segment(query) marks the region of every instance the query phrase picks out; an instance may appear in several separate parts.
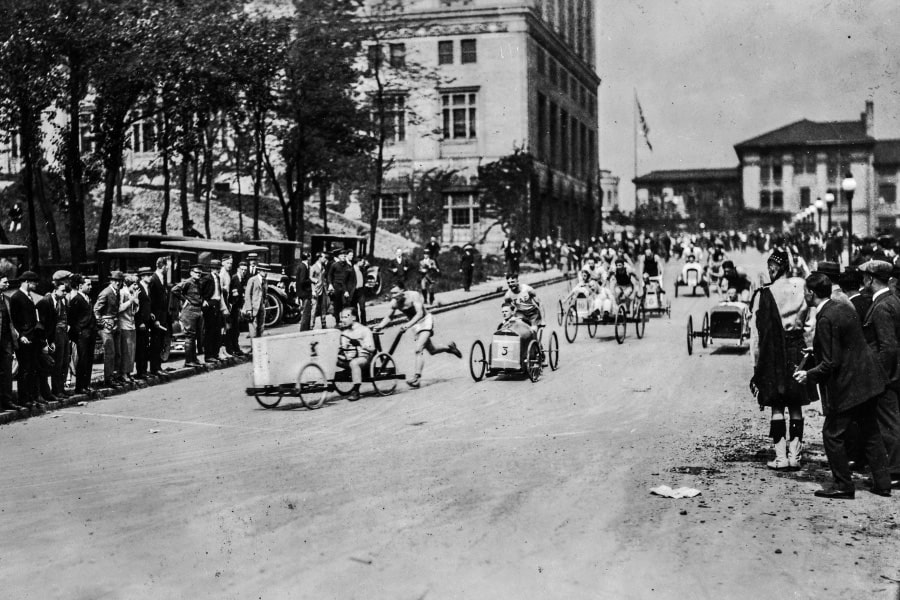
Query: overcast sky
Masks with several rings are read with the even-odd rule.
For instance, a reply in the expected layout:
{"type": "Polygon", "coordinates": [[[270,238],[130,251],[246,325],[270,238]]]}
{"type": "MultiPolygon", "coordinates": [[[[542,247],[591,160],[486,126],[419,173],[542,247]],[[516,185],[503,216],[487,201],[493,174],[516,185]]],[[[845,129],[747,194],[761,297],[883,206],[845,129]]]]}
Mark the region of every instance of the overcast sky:
{"type": "Polygon", "coordinates": [[[598,72],[602,79],[600,90],[600,166],[621,177],[620,201],[625,211],[634,208],[633,94],[636,88],[650,131],[651,153],[639,137],[638,174],[657,169],[706,168],[737,166],[737,158],[732,146],[736,143],[803,118],[817,121],[858,119],[867,98],[875,101],[875,133],[878,138],[900,137],[900,0],[777,0],[598,0],[598,72]]]}

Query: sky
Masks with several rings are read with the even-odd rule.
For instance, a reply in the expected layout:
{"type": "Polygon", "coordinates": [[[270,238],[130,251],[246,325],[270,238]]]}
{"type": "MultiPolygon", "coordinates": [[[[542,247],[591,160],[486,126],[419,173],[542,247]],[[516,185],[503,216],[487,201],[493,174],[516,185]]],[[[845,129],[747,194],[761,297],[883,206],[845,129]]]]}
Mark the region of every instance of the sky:
{"type": "Polygon", "coordinates": [[[874,100],[875,136],[880,139],[900,138],[900,0],[643,0],[596,0],[598,20],[597,69],[602,81],[599,91],[600,119],[600,167],[620,176],[620,207],[627,212],[634,209],[634,95],[636,90],[648,126],[653,152],[638,137],[638,175],[659,169],[735,167],[738,163],[733,147],[737,143],[804,118],[815,121],[858,120],[867,99],[874,100]]]}

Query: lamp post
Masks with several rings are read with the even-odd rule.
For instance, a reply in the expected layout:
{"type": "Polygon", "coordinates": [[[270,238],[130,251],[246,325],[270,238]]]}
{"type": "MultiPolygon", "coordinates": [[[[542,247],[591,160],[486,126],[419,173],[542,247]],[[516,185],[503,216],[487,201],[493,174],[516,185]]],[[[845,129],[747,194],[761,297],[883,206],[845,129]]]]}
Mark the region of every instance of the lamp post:
{"type": "Polygon", "coordinates": [[[822,228],[822,211],[825,207],[825,202],[821,198],[817,198],[814,204],[817,212],[818,220],[818,225],[817,229],[821,234],[822,228]]]}
{"type": "Polygon", "coordinates": [[[852,234],[852,202],[855,190],[857,186],[856,182],[851,173],[847,172],[841,184],[841,188],[843,191],[847,200],[848,222],[847,228],[848,246],[848,265],[852,262],[853,255],[852,254],[853,249],[852,234]]]}
{"type": "Polygon", "coordinates": [[[835,197],[833,193],[829,192],[825,196],[825,200],[827,207],[827,222],[828,230],[831,231],[832,225],[832,206],[835,201],[835,197]]]}

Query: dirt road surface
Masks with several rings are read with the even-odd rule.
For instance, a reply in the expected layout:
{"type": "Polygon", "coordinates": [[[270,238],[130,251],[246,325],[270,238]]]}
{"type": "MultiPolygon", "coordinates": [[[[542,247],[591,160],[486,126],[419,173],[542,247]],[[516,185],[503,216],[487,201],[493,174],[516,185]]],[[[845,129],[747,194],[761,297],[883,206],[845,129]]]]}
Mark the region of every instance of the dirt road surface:
{"type": "MultiPolygon", "coordinates": [[[[685,325],[688,313],[697,321],[716,298],[674,296],[672,317],[651,318],[642,341],[630,330],[624,344],[617,345],[608,326],[590,340],[582,327],[574,344],[561,340],[560,371],[546,371],[539,382],[491,379],[474,383],[465,361],[446,355],[428,357],[422,389],[411,390],[401,383],[395,395],[384,398],[369,395],[354,404],[338,397],[320,410],[264,410],[244,394],[252,368],[247,365],[99,401],[0,428],[0,577],[3,599],[303,598],[384,600],[606,598],[894,598],[900,573],[898,498],[880,498],[860,489],[856,501],[824,501],[812,496],[830,477],[822,455],[818,403],[807,408],[808,460],[800,473],[776,474],[766,469],[768,415],[759,412],[748,392],[750,357],[719,344],[686,356],[685,325]],[[702,495],[680,501],[650,495],[651,486],[696,487],[702,495]]],[[[476,338],[487,340],[500,317],[496,301],[437,316],[437,342],[455,339],[465,353],[476,338]]],[[[413,367],[410,340],[403,340],[396,356],[405,373],[413,367]]],[[[565,284],[539,290],[544,302],[554,305],[565,284]]],[[[739,257],[754,271],[763,267],[759,256],[739,257]]]]}

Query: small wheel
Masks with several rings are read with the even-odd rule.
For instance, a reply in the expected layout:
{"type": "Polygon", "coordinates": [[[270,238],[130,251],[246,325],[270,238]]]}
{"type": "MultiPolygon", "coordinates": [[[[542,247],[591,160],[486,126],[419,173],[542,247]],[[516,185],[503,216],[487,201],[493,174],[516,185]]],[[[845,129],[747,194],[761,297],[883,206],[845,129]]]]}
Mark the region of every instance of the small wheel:
{"type": "Polygon", "coordinates": [[[643,304],[638,308],[635,323],[635,331],[638,338],[639,339],[643,338],[646,326],[646,310],[643,304]]]}
{"type": "Polygon", "coordinates": [[[379,352],[373,358],[370,364],[369,371],[370,378],[376,393],[382,396],[387,396],[393,394],[397,385],[397,381],[396,377],[397,371],[395,363],[391,355],[384,352],[379,352]]]}
{"type": "Polygon", "coordinates": [[[588,334],[590,338],[594,338],[597,332],[598,328],[598,324],[596,320],[592,319],[587,322],[587,328],[588,334]]]}
{"type": "Polygon", "coordinates": [[[694,337],[692,316],[689,315],[687,323],[687,334],[686,341],[687,339],[687,344],[688,356],[692,355],[693,347],[693,341],[694,337]]]}
{"type": "Polygon", "coordinates": [[[349,370],[346,374],[349,379],[338,379],[337,377],[342,374],[336,374],[336,379],[332,382],[335,389],[340,396],[343,397],[349,396],[353,389],[353,384],[350,378],[349,370]]]}
{"type": "Polygon", "coordinates": [[[565,309],[563,303],[560,298],[558,301],[558,306],[557,317],[558,325],[562,326],[564,321],[565,315],[565,309]]]}
{"type": "Polygon", "coordinates": [[[564,326],[564,333],[566,338],[569,343],[573,343],[576,338],[578,329],[578,318],[576,310],[574,306],[571,306],[568,310],[566,314],[564,326]]]}
{"type": "Polygon", "coordinates": [[[283,396],[280,394],[276,396],[259,395],[255,395],[257,402],[263,407],[267,409],[274,408],[278,406],[283,396]]]}
{"type": "Polygon", "coordinates": [[[526,353],[525,366],[526,373],[531,382],[535,382],[540,378],[542,371],[541,352],[536,340],[532,339],[528,344],[526,353]]]}
{"type": "Polygon", "coordinates": [[[317,363],[309,363],[299,370],[297,381],[297,390],[298,396],[302,404],[307,408],[311,410],[320,408],[324,403],[327,397],[329,389],[329,383],[322,368],[317,363]]]}
{"type": "Polygon", "coordinates": [[[547,352],[549,367],[554,371],[559,368],[558,362],[559,358],[559,344],[556,332],[552,332],[549,342],[547,352]]]}
{"type": "Polygon", "coordinates": [[[614,328],[615,338],[618,343],[622,344],[625,339],[627,331],[627,318],[624,306],[620,306],[615,316],[614,328]]]}
{"type": "Polygon", "coordinates": [[[709,314],[705,313],[702,325],[702,336],[701,340],[703,348],[707,348],[710,340],[709,329],[709,314]]]}
{"type": "Polygon", "coordinates": [[[484,346],[480,340],[476,340],[473,344],[470,350],[469,367],[471,376],[475,382],[480,381],[484,378],[487,367],[487,363],[485,355],[485,350],[484,346]]]}

